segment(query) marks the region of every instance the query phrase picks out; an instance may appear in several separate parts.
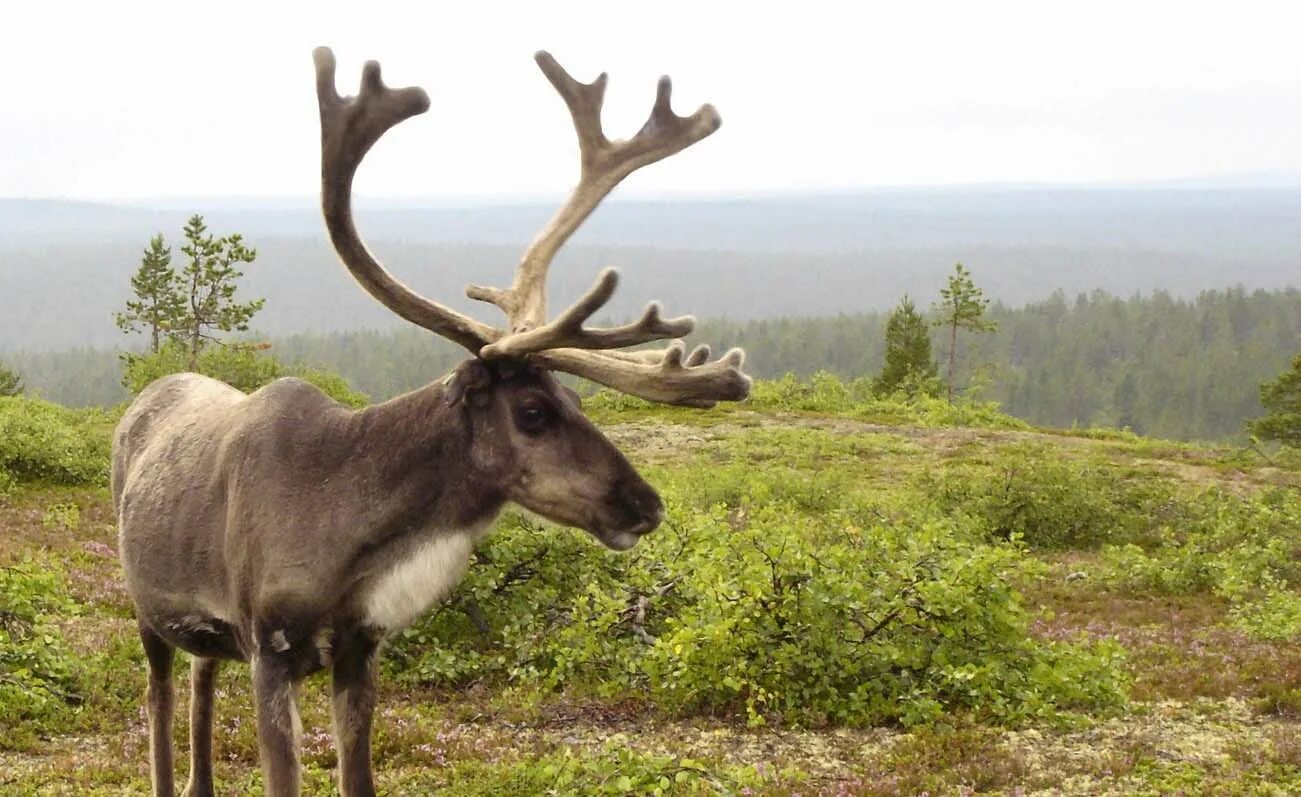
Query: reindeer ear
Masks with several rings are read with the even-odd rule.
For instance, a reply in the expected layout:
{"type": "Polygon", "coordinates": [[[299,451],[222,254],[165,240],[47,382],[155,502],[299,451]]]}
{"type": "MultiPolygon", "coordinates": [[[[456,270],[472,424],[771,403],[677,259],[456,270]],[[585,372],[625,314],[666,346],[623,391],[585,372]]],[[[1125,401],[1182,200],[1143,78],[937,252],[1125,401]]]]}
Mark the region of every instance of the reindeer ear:
{"type": "Polygon", "coordinates": [[[583,407],[582,397],[577,391],[565,385],[561,385],[562,391],[573,405],[573,406],[581,411],[583,407]]]}
{"type": "Polygon", "coordinates": [[[493,381],[492,371],[481,359],[471,359],[460,363],[453,372],[444,379],[444,400],[450,407],[468,398],[471,402],[475,401],[476,395],[481,396],[481,391],[490,386],[493,381]]]}

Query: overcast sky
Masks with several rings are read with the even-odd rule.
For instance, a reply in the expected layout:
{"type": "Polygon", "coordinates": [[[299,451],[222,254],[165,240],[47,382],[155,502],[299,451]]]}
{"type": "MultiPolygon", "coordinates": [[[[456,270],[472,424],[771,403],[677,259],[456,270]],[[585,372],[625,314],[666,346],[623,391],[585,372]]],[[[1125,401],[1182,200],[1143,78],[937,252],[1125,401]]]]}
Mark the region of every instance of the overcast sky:
{"type": "Polygon", "coordinates": [[[363,60],[380,59],[389,85],[421,85],[432,95],[432,110],[395,128],[372,152],[357,178],[359,192],[370,196],[547,196],[567,189],[577,174],[576,146],[564,107],[530,59],[536,49],[547,48],[580,80],[607,70],[606,131],[612,138],[632,135],[649,111],[658,74],[672,74],[680,114],[712,101],[725,121],[714,137],[627,180],[627,194],[710,194],[991,182],[1126,182],[1241,174],[1301,175],[1301,15],[1296,3],[1034,2],[668,2],[388,3],[170,2],[10,3],[0,16],[0,196],[123,199],[218,195],[277,196],[314,194],[320,155],[310,50],[321,43],[336,49],[341,93],[354,93],[363,60]]]}

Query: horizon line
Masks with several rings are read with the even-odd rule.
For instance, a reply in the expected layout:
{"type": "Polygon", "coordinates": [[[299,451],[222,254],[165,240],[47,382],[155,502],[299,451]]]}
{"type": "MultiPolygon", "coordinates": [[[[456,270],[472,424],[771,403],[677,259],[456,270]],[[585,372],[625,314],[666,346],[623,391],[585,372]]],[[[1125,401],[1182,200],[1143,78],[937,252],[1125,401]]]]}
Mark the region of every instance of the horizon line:
{"type": "MultiPolygon", "coordinates": [[[[938,193],[1043,191],[1047,190],[1088,191],[1199,190],[1203,191],[1262,190],[1301,190],[1301,173],[1243,173],[1164,178],[1148,180],[1084,181],[992,181],[843,186],[778,187],[751,189],[722,189],[714,191],[627,191],[609,196],[607,202],[620,203],[668,201],[683,202],[718,202],[848,196],[868,194],[938,193]]],[[[228,208],[241,206],[314,204],[318,201],[316,193],[172,194],[106,197],[89,197],[62,195],[0,195],[0,201],[57,202],[137,209],[149,209],[197,201],[218,201],[228,208]]],[[[358,205],[375,207],[385,205],[456,208],[527,206],[553,202],[566,196],[565,191],[485,194],[357,194],[358,205]]]]}

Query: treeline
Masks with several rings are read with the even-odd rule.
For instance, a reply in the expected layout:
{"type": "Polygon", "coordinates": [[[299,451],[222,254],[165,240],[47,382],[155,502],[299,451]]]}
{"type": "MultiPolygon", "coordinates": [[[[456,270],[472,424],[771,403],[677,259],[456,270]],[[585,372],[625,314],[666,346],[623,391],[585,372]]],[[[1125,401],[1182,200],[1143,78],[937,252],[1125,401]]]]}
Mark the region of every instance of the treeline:
{"type": "MultiPolygon", "coordinates": [[[[1000,325],[997,332],[959,340],[960,384],[971,385],[985,398],[997,401],[1011,414],[1037,424],[1053,426],[1121,426],[1146,435],[1182,439],[1217,439],[1242,434],[1244,420],[1261,415],[1258,385],[1277,376],[1301,350],[1301,290],[1251,291],[1238,288],[1206,292],[1186,301],[1162,292],[1123,299],[1099,291],[1070,299],[1060,292],[1045,300],[1014,309],[999,305],[990,306],[989,317],[1000,325]]],[[[739,323],[715,321],[703,324],[699,338],[746,347],[754,371],[763,376],[828,370],[843,376],[876,375],[882,364],[885,314],[872,313],[816,319],[784,319],[739,323]]],[[[947,341],[934,334],[935,351],[943,358],[947,341]]]]}
{"type": "MultiPolygon", "coordinates": [[[[1009,413],[1034,423],[1053,426],[1126,426],[1142,434],[1181,439],[1218,439],[1242,434],[1244,421],[1261,414],[1258,385],[1277,376],[1301,350],[1301,290],[1249,291],[1237,288],[1205,292],[1187,301],[1162,292],[1122,299],[1100,291],[1071,298],[1061,293],[1020,308],[992,305],[988,315],[1000,325],[996,333],[960,338],[958,381],[968,393],[1000,402],[1009,413]]],[[[747,349],[750,370],[762,378],[827,370],[848,378],[876,375],[882,366],[885,313],[865,313],[816,318],[789,318],[749,321],[704,321],[693,339],[723,348],[740,344],[747,349]]],[[[336,370],[372,399],[383,399],[433,380],[465,355],[463,350],[424,331],[408,328],[390,332],[363,331],[295,335],[274,340],[271,350],[280,361],[336,370]]],[[[115,353],[84,349],[56,354],[6,355],[6,361],[22,375],[29,388],[62,403],[73,405],[111,404],[126,398],[115,353]]],[[[936,356],[946,357],[947,341],[935,334],[936,356]]],[[[924,311],[931,297],[917,296],[917,306],[924,311]]]]}

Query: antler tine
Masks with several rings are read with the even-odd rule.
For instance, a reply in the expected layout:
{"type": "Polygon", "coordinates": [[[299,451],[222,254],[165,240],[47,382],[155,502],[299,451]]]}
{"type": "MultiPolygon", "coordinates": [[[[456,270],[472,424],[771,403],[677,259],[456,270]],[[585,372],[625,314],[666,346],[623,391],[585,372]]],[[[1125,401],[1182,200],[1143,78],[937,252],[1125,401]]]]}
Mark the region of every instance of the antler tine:
{"type": "Polygon", "coordinates": [[[552,348],[616,349],[658,340],[683,337],[694,330],[695,318],[688,316],[662,320],[658,303],[651,302],[637,321],[614,328],[586,328],[582,325],[610,299],[618,284],[617,269],[608,268],[602,271],[593,287],[573,305],[552,321],[538,328],[506,336],[481,350],[480,355],[486,358],[517,356],[552,348]]]}
{"type": "Polygon", "coordinates": [[[339,257],[362,286],[380,302],[405,319],[447,338],[474,352],[501,336],[502,332],[419,295],[389,274],[364,245],[354,224],[351,207],[351,192],[355,172],[367,152],[390,127],[429,109],[429,96],[419,87],[392,89],[383,84],[380,66],[375,60],[365,63],[358,97],[340,97],[335,86],[336,60],[330,48],[320,47],[313,51],[322,134],[322,210],[328,232],[339,257]]]}
{"type": "MultiPolygon", "coordinates": [[[[659,80],[656,99],[648,120],[631,140],[610,142],[603,133],[600,116],[608,76],[604,72],[591,84],[574,80],[547,51],[540,51],[534,56],[537,64],[568,106],[579,142],[582,168],[579,183],[566,202],[525,250],[510,290],[471,285],[467,290],[468,297],[496,304],[508,317],[511,337],[538,329],[546,322],[545,282],[549,266],[559,248],[624,177],[641,167],[670,156],[713,133],[722,122],[713,106],[705,104],[690,116],[680,117],[671,110],[671,82],[666,76],[659,80]]],[[[634,342],[644,342],[684,334],[671,328],[634,342]]],[[[531,345],[511,343],[492,351],[537,351],[531,345]]],[[[604,275],[579,303],[583,304],[601,285],[604,275]]],[[[607,337],[599,333],[588,342],[607,337]]],[[[624,334],[623,329],[603,331],[624,334]]],[[[586,313],[589,318],[599,304],[586,313]]]]}
{"type": "Polygon", "coordinates": [[[691,407],[708,408],[720,401],[738,401],[748,397],[752,380],[742,372],[744,353],[740,348],[731,349],[717,360],[708,363],[709,348],[701,345],[686,356],[685,345],[678,340],[663,350],[625,352],[570,349],[552,349],[532,356],[546,367],[579,376],[626,393],[652,401],[691,407]]]}

